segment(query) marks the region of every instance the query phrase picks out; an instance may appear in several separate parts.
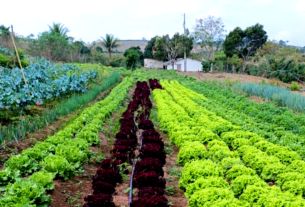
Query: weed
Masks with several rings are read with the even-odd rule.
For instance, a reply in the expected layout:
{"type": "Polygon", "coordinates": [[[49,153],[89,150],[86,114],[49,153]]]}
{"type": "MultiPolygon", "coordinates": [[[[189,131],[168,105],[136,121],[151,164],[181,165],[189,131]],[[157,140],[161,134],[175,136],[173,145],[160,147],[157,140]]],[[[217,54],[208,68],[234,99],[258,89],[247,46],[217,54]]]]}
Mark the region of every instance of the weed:
{"type": "Polygon", "coordinates": [[[164,149],[166,154],[169,154],[171,157],[174,153],[174,150],[170,147],[166,147],[165,145],[164,149]]]}
{"type": "Polygon", "coordinates": [[[67,204],[68,202],[68,205],[72,207],[72,206],[75,207],[79,207],[79,205],[75,205],[79,202],[81,195],[81,194],[78,190],[75,195],[76,196],[72,196],[71,194],[66,193],[66,191],[63,191],[64,195],[65,193],[67,204]]]}
{"type": "Polygon", "coordinates": [[[176,190],[174,186],[170,186],[165,189],[165,194],[171,196],[176,192],[176,190]]]}
{"type": "Polygon", "coordinates": [[[102,151],[100,150],[97,152],[93,152],[92,157],[91,155],[90,161],[91,163],[95,162],[100,163],[105,159],[105,156],[104,156],[102,151]]]}
{"type": "Polygon", "coordinates": [[[179,179],[182,175],[181,169],[177,168],[172,168],[169,173],[170,175],[176,177],[174,178],[179,179]]]}
{"type": "MultiPolygon", "coordinates": [[[[127,194],[130,192],[130,187],[126,189],[123,191],[123,192],[127,194]]],[[[135,193],[134,189],[132,192],[133,196],[135,193]]]]}

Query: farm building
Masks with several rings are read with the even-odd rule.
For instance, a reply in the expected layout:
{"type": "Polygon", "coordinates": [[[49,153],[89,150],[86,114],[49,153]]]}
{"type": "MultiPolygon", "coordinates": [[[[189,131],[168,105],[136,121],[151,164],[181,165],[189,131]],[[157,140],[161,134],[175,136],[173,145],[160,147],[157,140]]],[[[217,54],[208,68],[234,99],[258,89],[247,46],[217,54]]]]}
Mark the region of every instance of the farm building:
{"type": "MultiPolygon", "coordinates": [[[[201,71],[202,69],[202,62],[194,59],[188,58],[187,59],[187,71],[201,71]]],[[[178,59],[174,62],[174,68],[172,68],[172,66],[171,61],[164,62],[163,65],[168,69],[172,69],[180,71],[184,71],[184,59],[182,58],[178,59]]]]}
{"type": "Polygon", "coordinates": [[[165,68],[163,66],[163,62],[161,61],[156,60],[152,59],[144,59],[144,67],[147,68],[152,68],[161,69],[165,68]]]}

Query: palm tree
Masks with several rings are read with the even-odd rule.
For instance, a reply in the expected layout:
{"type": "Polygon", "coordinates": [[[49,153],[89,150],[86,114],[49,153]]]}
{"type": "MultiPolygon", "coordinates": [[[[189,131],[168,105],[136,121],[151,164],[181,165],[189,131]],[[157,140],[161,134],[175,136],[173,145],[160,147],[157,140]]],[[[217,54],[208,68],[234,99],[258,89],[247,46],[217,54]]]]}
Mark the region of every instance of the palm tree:
{"type": "Polygon", "coordinates": [[[68,38],[67,35],[68,31],[69,32],[71,31],[66,27],[64,27],[64,25],[60,23],[54,23],[54,21],[52,26],[48,25],[50,30],[50,33],[55,34],[57,34],[64,37],[68,38]]]}
{"type": "Polygon", "coordinates": [[[119,42],[119,39],[114,37],[114,36],[110,34],[106,34],[106,38],[100,37],[102,38],[101,43],[108,51],[109,52],[109,56],[111,59],[111,54],[114,48],[118,47],[119,45],[118,40],[119,42]]]}

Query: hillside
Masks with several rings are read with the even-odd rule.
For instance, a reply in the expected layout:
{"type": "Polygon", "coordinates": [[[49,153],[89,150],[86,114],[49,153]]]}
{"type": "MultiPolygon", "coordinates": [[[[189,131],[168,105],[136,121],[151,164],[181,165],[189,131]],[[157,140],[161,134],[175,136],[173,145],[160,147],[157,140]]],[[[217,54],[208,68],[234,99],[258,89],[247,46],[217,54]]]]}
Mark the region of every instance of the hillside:
{"type": "MultiPolygon", "coordinates": [[[[139,46],[143,52],[148,42],[147,40],[119,40],[119,43],[120,45],[115,51],[119,52],[123,52],[131,47],[135,47],[139,46]]],[[[104,51],[107,51],[106,48],[102,47],[104,51]]]]}

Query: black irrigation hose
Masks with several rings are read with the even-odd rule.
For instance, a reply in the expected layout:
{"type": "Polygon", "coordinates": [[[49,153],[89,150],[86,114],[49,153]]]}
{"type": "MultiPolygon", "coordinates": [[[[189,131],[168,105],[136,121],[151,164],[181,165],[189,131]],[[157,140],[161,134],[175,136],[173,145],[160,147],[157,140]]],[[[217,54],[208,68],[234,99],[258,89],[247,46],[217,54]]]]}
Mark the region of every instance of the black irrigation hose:
{"type": "MultiPolygon", "coordinates": [[[[128,202],[128,206],[130,207],[130,205],[132,201],[132,196],[133,192],[132,187],[133,179],[135,168],[137,161],[137,159],[135,159],[135,162],[134,162],[131,176],[130,181],[130,188],[128,202]]],[[[142,134],[136,123],[135,118],[134,120],[135,126],[136,126],[138,131],[140,135],[140,146],[138,154],[139,156],[140,152],[140,151],[142,147],[142,145],[143,141],[142,143],[143,138],[142,134]]]]}

